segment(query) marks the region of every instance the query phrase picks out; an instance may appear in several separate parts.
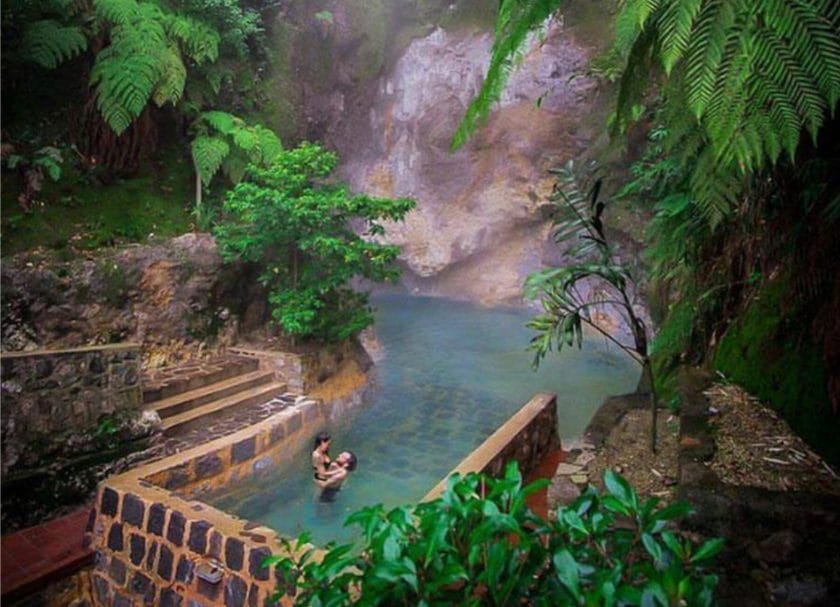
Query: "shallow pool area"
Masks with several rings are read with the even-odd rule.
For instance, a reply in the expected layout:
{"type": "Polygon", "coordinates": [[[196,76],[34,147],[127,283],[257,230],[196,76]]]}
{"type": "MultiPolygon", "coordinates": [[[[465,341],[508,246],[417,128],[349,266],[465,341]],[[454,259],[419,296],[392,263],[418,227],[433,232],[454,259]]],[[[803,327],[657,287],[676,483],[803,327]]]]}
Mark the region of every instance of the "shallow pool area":
{"type": "Polygon", "coordinates": [[[313,482],[309,454],[305,448],[293,462],[243,480],[206,500],[221,509],[263,524],[291,537],[309,529],[316,544],[352,540],[356,530],[341,527],[348,514],[364,506],[379,503],[391,507],[420,499],[460,461],[526,402],[537,391],[557,393],[559,437],[574,437],[580,433],[605,396],[634,390],[640,372],[637,364],[602,338],[591,336],[581,349],[573,348],[547,358],[536,373],[531,367],[532,355],[526,349],[531,334],[525,325],[532,312],[516,308],[484,308],[460,301],[391,295],[376,298],[376,333],[384,348],[382,359],[376,362],[364,404],[346,419],[325,429],[333,435],[332,456],[347,448],[358,455],[359,466],[332,502],[321,502],[313,482]]]}

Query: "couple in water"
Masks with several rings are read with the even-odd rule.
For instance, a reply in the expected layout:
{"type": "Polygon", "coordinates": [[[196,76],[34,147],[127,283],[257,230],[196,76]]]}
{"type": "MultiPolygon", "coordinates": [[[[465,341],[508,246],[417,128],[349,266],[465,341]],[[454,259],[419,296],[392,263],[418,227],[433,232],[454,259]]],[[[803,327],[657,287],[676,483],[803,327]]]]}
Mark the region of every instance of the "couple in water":
{"type": "Polygon", "coordinates": [[[357,457],[350,451],[344,451],[337,456],[335,460],[330,460],[329,451],[331,437],[329,433],[323,432],[316,435],[312,457],[312,464],[314,471],[314,481],[322,490],[320,497],[321,501],[334,501],[336,493],[340,490],[341,486],[351,471],[355,470],[357,463],[357,457]]]}

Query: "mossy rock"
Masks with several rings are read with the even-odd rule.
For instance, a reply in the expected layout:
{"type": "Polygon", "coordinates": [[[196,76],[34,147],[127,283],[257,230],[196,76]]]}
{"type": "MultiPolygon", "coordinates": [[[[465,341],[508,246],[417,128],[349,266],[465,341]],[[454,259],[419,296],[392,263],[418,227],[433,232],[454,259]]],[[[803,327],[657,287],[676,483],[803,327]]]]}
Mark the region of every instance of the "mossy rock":
{"type": "Polygon", "coordinates": [[[714,368],[780,412],[791,426],[796,431],[830,462],[840,465],[840,444],[836,439],[840,431],[840,417],[831,410],[827,386],[827,371],[819,349],[810,338],[810,322],[795,310],[785,310],[785,295],[790,290],[787,279],[778,279],[764,287],[739,319],[730,326],[718,346],[713,362],[714,368]]]}

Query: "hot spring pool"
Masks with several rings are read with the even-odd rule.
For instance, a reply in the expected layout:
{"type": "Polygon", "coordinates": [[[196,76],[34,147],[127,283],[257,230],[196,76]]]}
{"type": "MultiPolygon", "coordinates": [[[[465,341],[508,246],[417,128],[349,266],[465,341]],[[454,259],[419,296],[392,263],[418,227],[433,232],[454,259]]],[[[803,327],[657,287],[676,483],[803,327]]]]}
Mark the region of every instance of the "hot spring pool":
{"type": "Polygon", "coordinates": [[[640,375],[639,365],[602,338],[590,336],[582,349],[565,349],[562,355],[550,355],[536,373],[531,369],[532,354],[525,351],[531,334],[524,326],[533,313],[519,308],[486,308],[446,299],[399,296],[375,297],[377,335],[384,347],[384,357],[375,365],[365,404],[348,419],[327,429],[333,436],[331,455],[348,448],[357,454],[360,464],[331,504],[317,500],[308,450],[288,465],[237,483],[207,502],[246,519],[257,521],[291,537],[309,529],[315,543],[352,541],[357,529],[341,527],[348,514],[366,505],[378,503],[391,507],[421,499],[436,483],[538,391],[557,393],[559,434],[564,438],[578,436],[605,396],[633,391],[640,375]]]}

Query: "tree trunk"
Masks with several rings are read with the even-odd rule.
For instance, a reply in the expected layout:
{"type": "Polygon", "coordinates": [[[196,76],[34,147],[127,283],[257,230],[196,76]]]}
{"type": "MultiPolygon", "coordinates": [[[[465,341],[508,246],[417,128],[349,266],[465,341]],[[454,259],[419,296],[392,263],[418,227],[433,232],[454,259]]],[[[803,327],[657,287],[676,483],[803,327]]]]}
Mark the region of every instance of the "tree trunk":
{"type": "Polygon", "coordinates": [[[92,166],[102,166],[119,173],[132,173],[136,171],[141,161],[149,157],[154,152],[157,142],[157,124],[151,107],[147,106],[142,112],[121,135],[117,136],[103,118],[96,104],[96,93],[91,90],[78,120],[77,146],[92,166]]]}
{"type": "Polygon", "coordinates": [[[197,167],[195,167],[196,174],[195,191],[195,203],[197,211],[200,213],[201,206],[202,202],[202,183],[200,174],[197,167]]]}
{"type": "Polygon", "coordinates": [[[647,380],[650,392],[649,392],[651,415],[651,450],[653,454],[657,453],[657,420],[658,400],[653,375],[652,366],[649,357],[643,356],[643,372],[647,380]]]}

